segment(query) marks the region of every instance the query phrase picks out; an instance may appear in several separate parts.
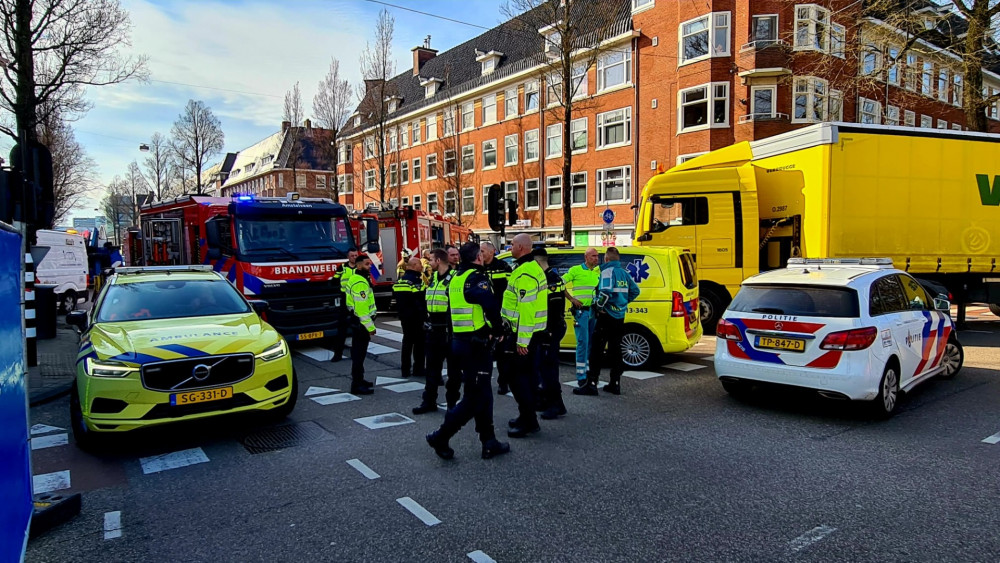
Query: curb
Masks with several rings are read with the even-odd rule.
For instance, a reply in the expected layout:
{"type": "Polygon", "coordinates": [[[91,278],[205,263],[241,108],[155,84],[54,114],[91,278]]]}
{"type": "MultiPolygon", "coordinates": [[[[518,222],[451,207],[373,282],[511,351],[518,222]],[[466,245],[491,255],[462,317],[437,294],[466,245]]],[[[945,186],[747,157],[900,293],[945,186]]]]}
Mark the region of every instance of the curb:
{"type": "Polygon", "coordinates": [[[59,386],[51,387],[31,393],[29,399],[29,407],[33,407],[45,404],[70,393],[74,382],[70,382],[59,386]]]}
{"type": "Polygon", "coordinates": [[[74,493],[66,497],[56,494],[47,494],[35,495],[34,499],[34,511],[30,526],[29,539],[33,539],[58,526],[72,519],[81,512],[82,502],[80,493],[74,493]]]}

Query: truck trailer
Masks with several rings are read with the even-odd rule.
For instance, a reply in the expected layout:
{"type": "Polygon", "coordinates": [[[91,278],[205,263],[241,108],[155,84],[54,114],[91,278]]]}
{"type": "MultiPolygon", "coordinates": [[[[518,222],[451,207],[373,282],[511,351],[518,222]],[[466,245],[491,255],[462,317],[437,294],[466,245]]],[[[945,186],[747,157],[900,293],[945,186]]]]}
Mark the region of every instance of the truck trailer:
{"type": "MultiPolygon", "coordinates": [[[[143,265],[209,264],[222,273],[249,299],[266,301],[268,305],[265,315],[268,322],[289,340],[309,340],[332,337],[347,327],[346,310],[337,274],[338,266],[346,261],[348,251],[359,249],[344,206],[322,198],[300,198],[296,192],[283,198],[242,196],[230,198],[187,196],[143,207],[140,213],[143,265]]],[[[367,245],[368,230],[363,230],[362,246],[377,252],[377,244],[367,245]]],[[[377,224],[372,223],[372,241],[377,239],[377,224]]]]}
{"type": "Polygon", "coordinates": [[[996,311],[1000,297],[1000,136],[979,133],[825,122],[754,142],[743,142],[702,155],[654,176],[642,190],[634,244],[689,247],[696,255],[703,319],[707,330],[714,326],[744,279],[759,272],[784,267],[790,257],[819,258],[887,257],[912,275],[944,285],[959,305],[959,324],[964,323],[964,305],[983,302],[996,311]]]}

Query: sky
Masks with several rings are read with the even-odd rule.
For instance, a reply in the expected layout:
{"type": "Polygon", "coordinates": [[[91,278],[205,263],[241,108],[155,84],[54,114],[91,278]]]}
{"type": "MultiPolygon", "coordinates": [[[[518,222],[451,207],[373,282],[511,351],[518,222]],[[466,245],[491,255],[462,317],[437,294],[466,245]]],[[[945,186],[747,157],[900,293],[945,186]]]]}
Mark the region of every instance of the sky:
{"type": "MultiPolygon", "coordinates": [[[[76,137],[97,164],[96,175],[100,185],[70,216],[94,217],[105,186],[134,159],[141,164],[146,155],[137,148],[157,131],[166,136],[189,98],[204,101],[221,121],[225,137],[225,152],[234,152],[246,148],[280,129],[284,93],[299,81],[306,113],[309,117],[318,82],[326,75],[332,57],[339,59],[341,72],[354,84],[360,83],[359,55],[373,36],[377,13],[385,7],[395,18],[393,54],[397,61],[397,74],[412,66],[411,48],[422,43],[426,35],[432,35],[431,46],[442,52],[484,31],[480,29],[361,0],[120,0],[132,17],[132,46],[123,46],[122,52],[147,55],[150,80],[89,89],[87,95],[94,107],[74,125],[76,137]]],[[[489,27],[501,22],[500,0],[387,0],[394,4],[489,27]]]]}

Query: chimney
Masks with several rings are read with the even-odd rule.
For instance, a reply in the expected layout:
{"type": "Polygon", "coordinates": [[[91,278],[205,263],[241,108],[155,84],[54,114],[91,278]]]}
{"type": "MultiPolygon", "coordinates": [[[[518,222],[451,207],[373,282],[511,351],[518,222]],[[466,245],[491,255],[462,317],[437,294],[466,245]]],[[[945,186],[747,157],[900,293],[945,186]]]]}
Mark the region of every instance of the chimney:
{"type": "Polygon", "coordinates": [[[423,45],[415,47],[411,50],[413,54],[413,75],[415,76],[419,75],[421,67],[428,61],[435,57],[438,51],[430,48],[430,43],[431,37],[429,34],[425,39],[423,45]]]}
{"type": "Polygon", "coordinates": [[[282,133],[287,132],[291,125],[290,121],[282,121],[282,133]]]}
{"type": "Polygon", "coordinates": [[[311,120],[307,118],[304,122],[304,125],[306,129],[311,129],[311,120]]]}
{"type": "Polygon", "coordinates": [[[365,87],[365,92],[366,94],[379,86],[383,81],[382,79],[375,78],[377,79],[364,79],[365,87]]]}

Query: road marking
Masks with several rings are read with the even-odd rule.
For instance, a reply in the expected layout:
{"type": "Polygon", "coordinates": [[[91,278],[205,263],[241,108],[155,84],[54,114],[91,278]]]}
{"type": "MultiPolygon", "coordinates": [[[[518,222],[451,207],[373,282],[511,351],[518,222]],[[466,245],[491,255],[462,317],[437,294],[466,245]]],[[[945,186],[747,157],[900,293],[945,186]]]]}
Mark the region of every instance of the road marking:
{"type": "Polygon", "coordinates": [[[140,461],[144,474],[150,474],[185,467],[191,465],[208,462],[209,458],[200,447],[154,456],[141,458],[140,461]]]}
{"type": "Polygon", "coordinates": [[[387,385],[401,383],[403,383],[407,380],[400,378],[386,377],[378,376],[376,378],[375,384],[379,386],[383,385],[387,385]]]}
{"type": "Polygon", "coordinates": [[[347,464],[354,468],[358,471],[365,477],[370,480],[378,479],[380,475],[374,471],[361,461],[357,459],[350,459],[352,460],[347,460],[347,464]]]}
{"type": "Polygon", "coordinates": [[[997,433],[982,440],[983,443],[994,444],[1000,443],[1000,432],[997,433]]]}
{"type": "Polygon", "coordinates": [[[395,500],[410,512],[428,526],[433,526],[441,523],[442,522],[410,497],[403,497],[395,500]]]}
{"type": "Polygon", "coordinates": [[[401,393],[422,390],[425,388],[425,384],[418,382],[409,382],[405,383],[387,386],[384,388],[393,391],[397,393],[401,393]]]}
{"type": "Polygon", "coordinates": [[[57,431],[62,431],[66,429],[62,428],[56,427],[43,424],[36,424],[30,427],[30,434],[33,435],[45,434],[57,431]]]}
{"type": "Polygon", "coordinates": [[[401,328],[401,321],[397,320],[393,321],[389,321],[381,324],[383,324],[399,328],[401,328]]]}
{"type": "Polygon", "coordinates": [[[332,393],[339,391],[338,389],[327,388],[323,387],[318,387],[310,386],[306,392],[304,396],[309,397],[314,395],[318,395],[332,393]]]}
{"type": "Polygon", "coordinates": [[[471,560],[477,563],[496,563],[496,561],[481,550],[477,550],[469,553],[467,555],[471,560]]]}
{"type": "Polygon", "coordinates": [[[31,439],[31,450],[37,450],[52,447],[65,445],[68,444],[68,433],[62,433],[60,434],[55,434],[38,437],[31,439]]]}
{"type": "Polygon", "coordinates": [[[625,371],[622,375],[633,379],[640,380],[644,380],[663,376],[665,374],[647,371],[625,371]]]}
{"type": "Polygon", "coordinates": [[[706,366],[684,362],[677,362],[664,366],[667,368],[679,371],[687,372],[694,371],[705,368],[706,366]]]}
{"type": "Polygon", "coordinates": [[[122,536],[121,516],[121,511],[113,511],[104,514],[104,539],[107,540],[119,538],[122,536]]]}
{"type": "Polygon", "coordinates": [[[370,342],[368,348],[368,354],[379,355],[386,354],[390,353],[399,352],[399,350],[388,346],[384,346],[380,344],[374,342],[370,342]]]}
{"type": "Polygon", "coordinates": [[[396,413],[388,413],[386,414],[354,419],[354,421],[372,430],[380,429],[389,427],[414,423],[415,421],[403,415],[396,413]]]}
{"type": "Polygon", "coordinates": [[[362,399],[361,398],[349,393],[337,393],[339,394],[326,395],[318,397],[313,397],[309,398],[316,403],[325,406],[353,401],[362,399]]]}
{"type": "Polygon", "coordinates": [[[334,355],[332,351],[323,348],[315,347],[308,347],[304,348],[298,348],[294,351],[299,354],[320,362],[327,362],[331,360],[334,355]]]}
{"type": "Polygon", "coordinates": [[[39,494],[71,488],[71,479],[69,469],[61,471],[33,476],[32,480],[33,486],[33,494],[39,494]]]}
{"type": "Polygon", "coordinates": [[[821,525],[810,530],[789,542],[789,548],[794,552],[800,551],[821,540],[836,530],[836,528],[821,525]]]}
{"type": "Polygon", "coordinates": [[[383,329],[377,332],[376,337],[380,337],[398,342],[402,342],[403,338],[403,334],[385,329],[383,329]]]}

